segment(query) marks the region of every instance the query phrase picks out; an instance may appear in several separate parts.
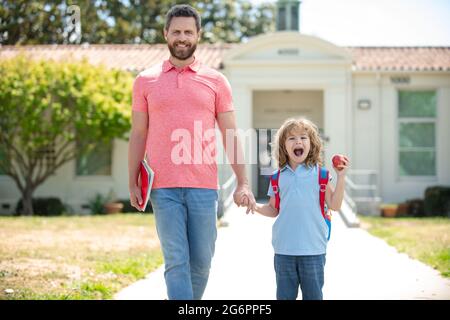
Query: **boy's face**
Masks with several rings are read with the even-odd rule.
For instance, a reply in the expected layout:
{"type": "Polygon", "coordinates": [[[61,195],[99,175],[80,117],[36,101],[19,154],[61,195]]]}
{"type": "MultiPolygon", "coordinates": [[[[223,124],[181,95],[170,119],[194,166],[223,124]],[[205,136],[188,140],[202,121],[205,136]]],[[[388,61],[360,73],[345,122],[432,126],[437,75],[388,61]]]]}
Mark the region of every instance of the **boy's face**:
{"type": "Polygon", "coordinates": [[[195,20],[193,17],[173,17],[170,22],[168,30],[164,29],[164,36],[167,42],[170,51],[172,56],[179,60],[187,60],[192,56],[196,49],[196,47],[200,37],[200,32],[197,31],[195,20]]]}
{"type": "Polygon", "coordinates": [[[285,147],[287,151],[289,157],[289,161],[298,164],[303,163],[306,159],[309,153],[311,145],[310,144],[311,142],[308,134],[305,130],[299,129],[293,129],[287,136],[285,143],[285,147]]]}

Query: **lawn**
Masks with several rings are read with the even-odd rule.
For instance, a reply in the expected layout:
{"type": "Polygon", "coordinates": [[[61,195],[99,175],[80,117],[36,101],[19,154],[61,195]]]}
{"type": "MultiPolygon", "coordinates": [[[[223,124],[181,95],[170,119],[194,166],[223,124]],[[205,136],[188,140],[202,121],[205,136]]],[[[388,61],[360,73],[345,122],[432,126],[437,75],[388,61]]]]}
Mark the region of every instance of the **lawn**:
{"type": "Polygon", "coordinates": [[[111,299],[116,292],[144,276],[163,263],[153,215],[149,214],[118,214],[112,215],[57,217],[0,217],[0,299],[111,299]]]}
{"type": "Polygon", "coordinates": [[[444,277],[450,277],[450,219],[446,218],[398,218],[366,217],[360,216],[361,223],[361,227],[367,230],[372,234],[385,240],[389,244],[395,247],[399,252],[403,252],[414,258],[427,264],[438,270],[444,277]]]}

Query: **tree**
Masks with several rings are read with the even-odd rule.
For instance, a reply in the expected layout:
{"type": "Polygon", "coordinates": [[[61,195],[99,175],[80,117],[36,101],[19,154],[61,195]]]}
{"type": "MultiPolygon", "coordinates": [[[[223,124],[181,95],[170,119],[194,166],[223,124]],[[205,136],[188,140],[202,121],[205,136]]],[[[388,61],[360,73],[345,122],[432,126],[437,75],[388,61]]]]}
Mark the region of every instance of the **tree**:
{"type": "MultiPolygon", "coordinates": [[[[166,12],[175,4],[187,3],[183,0],[143,0],[121,1],[91,0],[41,0],[37,1],[17,0],[3,0],[0,9],[0,44],[35,44],[90,43],[164,43],[163,30],[166,12]],[[71,15],[67,8],[72,5],[76,5],[79,10],[81,33],[79,40],[72,37],[75,31],[69,22],[71,15]]],[[[221,42],[239,42],[258,34],[274,30],[275,24],[275,5],[271,3],[264,3],[254,6],[247,0],[204,0],[202,1],[188,1],[192,6],[197,8],[202,18],[202,26],[204,30],[202,41],[210,43],[221,42]]]]}
{"type": "Polygon", "coordinates": [[[22,56],[12,59],[0,61],[0,145],[2,153],[0,160],[0,170],[14,180],[22,195],[24,214],[33,215],[32,200],[33,192],[64,164],[76,158],[78,154],[91,151],[96,143],[108,142],[115,138],[124,138],[130,129],[130,111],[132,78],[131,74],[116,70],[108,70],[103,67],[95,67],[84,61],[80,63],[58,63],[50,61],[33,61],[22,56]]]}

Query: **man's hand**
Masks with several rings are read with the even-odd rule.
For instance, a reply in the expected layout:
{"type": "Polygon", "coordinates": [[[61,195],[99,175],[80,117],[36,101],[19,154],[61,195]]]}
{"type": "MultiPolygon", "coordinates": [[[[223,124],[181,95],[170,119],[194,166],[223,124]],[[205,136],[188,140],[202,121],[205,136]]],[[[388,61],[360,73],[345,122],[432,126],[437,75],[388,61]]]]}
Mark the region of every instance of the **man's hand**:
{"type": "Polygon", "coordinates": [[[143,201],[141,195],[141,191],[140,187],[135,185],[136,186],[133,186],[129,187],[130,197],[130,204],[138,210],[143,212],[142,207],[143,201]]]}
{"type": "Polygon", "coordinates": [[[242,185],[238,185],[233,195],[234,200],[235,204],[239,207],[244,206],[248,207],[246,212],[247,214],[251,211],[253,214],[256,207],[256,201],[252,192],[247,184],[240,184],[242,185]]]}

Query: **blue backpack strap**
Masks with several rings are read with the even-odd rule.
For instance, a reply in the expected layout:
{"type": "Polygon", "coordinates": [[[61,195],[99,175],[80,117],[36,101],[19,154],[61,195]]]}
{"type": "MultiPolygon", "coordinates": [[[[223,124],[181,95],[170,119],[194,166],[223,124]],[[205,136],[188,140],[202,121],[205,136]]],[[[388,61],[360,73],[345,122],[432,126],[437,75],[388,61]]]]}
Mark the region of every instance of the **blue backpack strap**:
{"type": "Polygon", "coordinates": [[[330,238],[331,232],[331,216],[328,211],[326,207],[325,195],[326,191],[326,187],[328,183],[329,179],[329,171],[325,168],[320,166],[318,167],[319,175],[318,183],[319,181],[320,194],[319,198],[321,210],[322,215],[328,227],[328,235],[327,240],[331,239],[330,238]]]}

